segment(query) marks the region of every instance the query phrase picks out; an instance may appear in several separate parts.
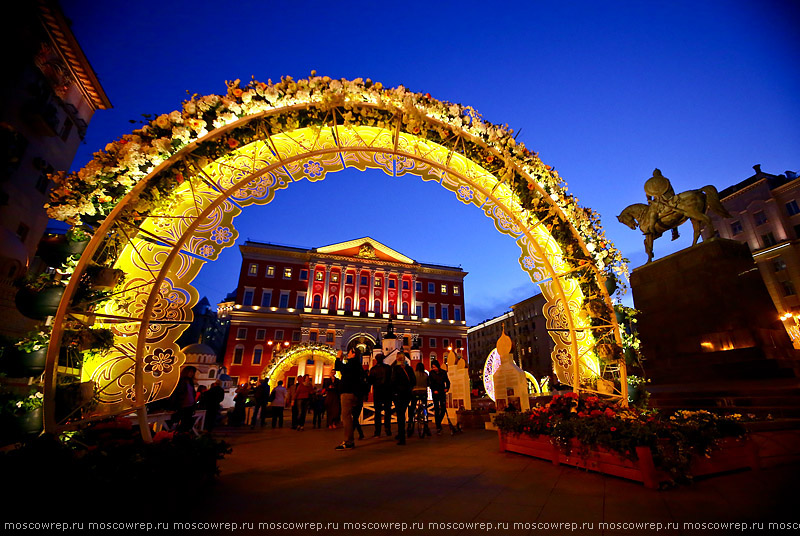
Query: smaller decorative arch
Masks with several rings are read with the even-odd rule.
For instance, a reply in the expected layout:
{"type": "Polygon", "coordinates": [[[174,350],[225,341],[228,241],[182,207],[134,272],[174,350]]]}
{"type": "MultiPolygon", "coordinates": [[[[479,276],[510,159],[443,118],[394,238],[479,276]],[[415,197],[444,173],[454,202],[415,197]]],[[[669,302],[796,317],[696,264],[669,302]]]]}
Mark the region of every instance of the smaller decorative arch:
{"type": "Polygon", "coordinates": [[[314,359],[319,358],[327,365],[332,365],[335,361],[337,353],[333,348],[325,344],[311,343],[302,343],[291,346],[282,351],[276,353],[270,366],[265,368],[260,377],[267,379],[271,389],[275,388],[278,382],[295,364],[313,357],[314,359]]]}

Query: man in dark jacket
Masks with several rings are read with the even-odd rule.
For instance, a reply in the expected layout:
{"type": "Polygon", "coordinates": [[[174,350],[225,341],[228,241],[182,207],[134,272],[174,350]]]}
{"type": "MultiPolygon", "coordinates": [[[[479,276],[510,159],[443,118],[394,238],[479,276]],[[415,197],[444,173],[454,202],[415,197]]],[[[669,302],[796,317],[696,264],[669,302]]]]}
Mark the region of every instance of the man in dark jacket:
{"type": "Polygon", "coordinates": [[[225,396],[225,392],[221,386],[222,382],[217,379],[214,384],[201,396],[200,403],[201,408],[205,409],[206,413],[205,418],[205,429],[210,433],[216,425],[219,414],[221,404],[225,396]]]}
{"type": "Polygon", "coordinates": [[[350,349],[344,359],[340,351],[335,363],[334,370],[341,374],[339,387],[341,406],[341,415],[344,426],[344,442],[335,448],[337,450],[354,449],[354,432],[353,409],[358,404],[358,398],[363,392],[363,384],[362,380],[363,370],[361,363],[361,352],[357,349],[350,349]]]}
{"type": "Polygon", "coordinates": [[[429,375],[429,382],[432,393],[432,397],[434,406],[434,411],[437,434],[442,433],[442,420],[444,417],[446,409],[446,394],[450,387],[450,381],[446,371],[442,370],[441,366],[437,360],[433,359],[431,362],[431,371],[429,375]]]}
{"type": "Polygon", "coordinates": [[[391,367],[392,371],[391,382],[398,428],[400,433],[396,436],[398,445],[405,445],[406,441],[405,428],[405,415],[411,399],[412,394],[412,390],[416,382],[414,371],[407,362],[404,352],[402,350],[398,352],[395,362],[391,367]]]}
{"type": "Polygon", "coordinates": [[[267,406],[269,401],[270,387],[267,379],[261,379],[259,385],[256,387],[254,392],[255,404],[251,421],[251,429],[255,428],[258,417],[260,412],[261,418],[260,426],[264,426],[267,416],[267,406]]]}
{"type": "Polygon", "coordinates": [[[391,378],[392,370],[390,366],[384,363],[384,354],[378,354],[376,357],[376,364],[370,369],[368,380],[373,392],[375,432],[373,437],[380,437],[382,415],[384,422],[386,435],[391,437],[391,411],[392,397],[391,378]]]}

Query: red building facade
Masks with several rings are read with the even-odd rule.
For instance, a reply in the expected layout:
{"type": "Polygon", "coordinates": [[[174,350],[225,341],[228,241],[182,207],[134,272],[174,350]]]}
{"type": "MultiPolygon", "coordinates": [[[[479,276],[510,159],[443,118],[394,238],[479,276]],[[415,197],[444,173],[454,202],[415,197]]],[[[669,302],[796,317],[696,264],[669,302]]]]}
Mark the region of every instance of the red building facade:
{"type": "MultiPolygon", "coordinates": [[[[419,356],[428,369],[432,358],[442,361],[450,350],[466,356],[467,329],[465,320],[463,279],[467,274],[461,268],[419,263],[368,237],[318,248],[304,249],[249,241],[240,247],[242,263],[235,301],[220,304],[219,313],[230,318],[230,328],[224,362],[230,376],[239,383],[259,377],[295,345],[322,344],[338,350],[358,346],[370,353],[378,346],[390,318],[407,351],[414,349],[411,356],[419,356]]],[[[282,367],[280,374],[288,378],[299,374],[311,374],[317,384],[329,374],[330,363],[306,357],[301,362],[282,367]]]]}

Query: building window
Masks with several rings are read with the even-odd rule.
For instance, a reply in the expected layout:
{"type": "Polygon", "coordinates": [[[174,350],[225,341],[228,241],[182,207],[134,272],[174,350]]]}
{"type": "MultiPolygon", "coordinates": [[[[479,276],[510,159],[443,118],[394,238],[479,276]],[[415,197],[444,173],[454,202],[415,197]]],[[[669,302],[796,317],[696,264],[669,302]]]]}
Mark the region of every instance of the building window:
{"type": "Polygon", "coordinates": [[[449,306],[443,305],[442,304],[441,311],[441,316],[442,320],[449,320],[449,306]]]}
{"type": "Polygon", "coordinates": [[[275,273],[275,266],[267,266],[266,269],[266,277],[274,277],[275,273]]]}
{"type": "Polygon", "coordinates": [[[363,313],[366,313],[367,311],[367,300],[365,299],[361,299],[359,303],[359,311],[363,313]]]}
{"type": "Polygon", "coordinates": [[[736,236],[737,235],[742,233],[743,229],[740,221],[736,220],[730,224],[731,231],[732,235],[736,236]]]}
{"type": "Polygon", "coordinates": [[[417,305],[416,308],[416,316],[419,317],[417,318],[422,317],[422,305],[417,305]]]}
{"type": "Polygon", "coordinates": [[[301,269],[300,271],[299,280],[302,281],[308,281],[308,270],[304,269],[301,269]]]}
{"type": "Polygon", "coordinates": [[[258,264],[254,263],[250,263],[252,264],[249,264],[248,273],[249,276],[257,276],[258,268],[258,264]]]}
{"type": "Polygon", "coordinates": [[[243,361],[243,357],[244,349],[242,346],[237,346],[234,350],[233,362],[231,362],[235,365],[241,365],[243,361]]]}
{"type": "Polygon", "coordinates": [[[40,193],[45,194],[47,190],[49,184],[49,180],[47,175],[41,174],[37,180],[35,187],[40,193]]]}
{"type": "Polygon", "coordinates": [[[283,309],[288,308],[289,298],[289,293],[290,292],[286,291],[281,293],[279,301],[279,308],[283,309]]]}
{"type": "Polygon", "coordinates": [[[282,341],[284,338],[284,330],[280,329],[276,329],[275,332],[275,340],[278,341],[282,341]]]}
{"type": "Polygon", "coordinates": [[[328,331],[326,334],[326,343],[333,343],[335,339],[335,332],[333,331],[328,331]]]}
{"type": "Polygon", "coordinates": [[[299,310],[303,310],[305,306],[305,295],[299,294],[298,294],[296,302],[296,306],[295,308],[299,310]]]}
{"type": "Polygon", "coordinates": [[[366,276],[361,276],[360,279],[360,285],[362,286],[366,286],[368,283],[368,277],[366,276]]]}
{"type": "Polygon", "coordinates": [[[786,209],[789,216],[792,216],[797,214],[800,213],[800,208],[796,200],[793,200],[787,203],[786,204],[786,209]]]}
{"type": "Polygon", "coordinates": [[[454,320],[456,321],[460,321],[462,320],[461,315],[461,311],[460,307],[455,307],[454,310],[454,320]]]}
{"type": "Polygon", "coordinates": [[[462,349],[462,342],[459,338],[457,341],[456,339],[456,348],[460,349],[461,347],[462,349]]]}
{"type": "Polygon", "coordinates": [[[437,344],[437,342],[436,338],[429,338],[429,347],[432,348],[436,348],[437,344]]]}
{"type": "Polygon", "coordinates": [[[403,345],[404,347],[408,347],[409,345],[409,338],[408,336],[404,336],[403,339],[403,345]]]}
{"type": "Polygon", "coordinates": [[[428,318],[432,318],[430,319],[436,318],[436,306],[434,305],[429,305],[429,310],[428,314],[429,314],[428,318]]]}
{"type": "Polygon", "coordinates": [[[409,314],[409,306],[407,302],[403,302],[402,307],[402,314],[405,316],[409,314]]]}
{"type": "Polygon", "coordinates": [[[313,301],[313,309],[320,309],[321,307],[321,296],[318,294],[314,296],[313,301]]]}
{"type": "Polygon", "coordinates": [[[283,278],[286,279],[291,279],[292,277],[292,268],[290,267],[286,267],[288,268],[284,268],[283,274],[283,278]]]}
{"type": "Polygon", "coordinates": [[[796,292],[793,283],[790,281],[782,281],[781,283],[783,287],[784,292],[784,296],[792,296],[796,294],[796,292]]]}
{"type": "Polygon", "coordinates": [[[237,333],[236,338],[238,340],[242,340],[247,338],[247,328],[241,327],[237,329],[237,333]]]}
{"type": "Polygon", "coordinates": [[[295,342],[300,342],[301,338],[301,333],[299,330],[295,330],[292,334],[292,341],[295,342]]]}
{"type": "Polygon", "coordinates": [[[374,300],[373,309],[374,312],[376,313],[380,313],[381,311],[381,307],[380,300],[374,300]]]}
{"type": "Polygon", "coordinates": [[[254,349],[253,354],[252,364],[255,365],[260,365],[262,360],[263,348],[259,346],[254,349]]]}
{"type": "Polygon", "coordinates": [[[396,281],[393,279],[389,279],[388,284],[388,288],[392,289],[396,288],[396,281]]]}
{"type": "Polygon", "coordinates": [[[422,292],[422,283],[420,282],[415,282],[415,291],[418,292],[422,292]]]}
{"type": "Polygon", "coordinates": [[[390,300],[388,308],[388,312],[391,314],[395,314],[396,313],[395,302],[390,300]]]}
{"type": "Polygon", "coordinates": [[[335,283],[339,282],[339,275],[338,273],[334,273],[332,274],[331,275],[331,282],[335,283]]]}
{"type": "Polygon", "coordinates": [[[349,297],[348,296],[345,300],[345,311],[350,312],[352,309],[352,299],[349,297]]]}
{"type": "Polygon", "coordinates": [[[458,285],[453,285],[453,295],[459,296],[458,295],[460,294],[460,290],[458,285]]]}
{"type": "Polygon", "coordinates": [[[777,243],[772,232],[770,232],[760,236],[765,247],[773,246],[777,243]]]}
{"type": "Polygon", "coordinates": [[[257,329],[256,334],[256,340],[261,341],[265,340],[266,334],[266,330],[264,329],[257,329]]]}
{"type": "Polygon", "coordinates": [[[376,277],[374,280],[374,286],[377,288],[382,287],[382,279],[376,277]]]}
{"type": "Polygon", "coordinates": [[[253,303],[254,293],[254,289],[250,288],[246,288],[243,297],[243,305],[247,306],[251,306],[253,303]]]}
{"type": "Polygon", "coordinates": [[[786,270],[787,266],[785,262],[782,258],[781,259],[780,257],[773,260],[773,267],[775,272],[779,272],[785,270],[786,270]]]}
{"type": "Polygon", "coordinates": [[[20,222],[16,233],[20,240],[20,241],[24,243],[28,235],[30,229],[29,226],[24,223],[20,222]]]}
{"type": "Polygon", "coordinates": [[[443,348],[448,349],[450,349],[450,343],[449,339],[445,339],[447,338],[443,339],[443,348]]]}
{"type": "Polygon", "coordinates": [[[768,220],[767,217],[763,211],[758,211],[753,214],[753,217],[755,225],[758,226],[765,224],[768,220]]]}
{"type": "Polygon", "coordinates": [[[403,280],[402,283],[402,289],[404,290],[408,290],[409,288],[409,283],[407,280],[403,280]]]}
{"type": "Polygon", "coordinates": [[[353,275],[351,274],[347,274],[346,277],[346,284],[352,285],[353,283],[353,275]]]}
{"type": "Polygon", "coordinates": [[[320,271],[316,271],[315,274],[315,281],[323,281],[324,277],[324,272],[320,271]]]}
{"type": "Polygon", "coordinates": [[[447,286],[446,284],[442,284],[440,288],[440,291],[442,295],[446,295],[447,293],[447,286]]]}
{"type": "Polygon", "coordinates": [[[435,284],[431,282],[429,282],[428,285],[428,293],[430,294],[434,294],[435,292],[435,284]]]}
{"type": "Polygon", "coordinates": [[[318,336],[318,335],[317,331],[311,331],[309,335],[309,341],[312,342],[317,342],[318,336]]]}
{"type": "Polygon", "coordinates": [[[337,304],[337,297],[332,295],[329,299],[329,303],[328,307],[330,311],[332,311],[336,310],[337,304]]]}
{"type": "Polygon", "coordinates": [[[211,368],[208,373],[209,379],[214,379],[216,376],[216,369],[211,368]]]}
{"type": "Polygon", "coordinates": [[[271,305],[271,291],[265,290],[262,291],[261,306],[266,307],[272,306],[271,305]]]}
{"type": "Polygon", "coordinates": [[[249,378],[249,382],[250,384],[254,384],[258,382],[259,378],[256,376],[250,376],[249,378]]]}

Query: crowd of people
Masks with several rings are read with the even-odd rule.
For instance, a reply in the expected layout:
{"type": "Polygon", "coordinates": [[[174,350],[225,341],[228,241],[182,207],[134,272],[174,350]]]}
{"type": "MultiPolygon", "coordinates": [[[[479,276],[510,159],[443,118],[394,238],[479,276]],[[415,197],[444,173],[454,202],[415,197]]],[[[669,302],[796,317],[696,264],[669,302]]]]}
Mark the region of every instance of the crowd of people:
{"type": "MultiPolygon", "coordinates": [[[[330,429],[342,428],[344,437],[335,450],[347,450],[355,447],[355,434],[362,441],[366,436],[360,422],[364,403],[372,392],[374,408],[374,432],[371,437],[392,436],[392,414],[396,415],[397,434],[393,436],[398,445],[404,445],[408,436],[412,435],[415,415],[420,404],[427,408],[428,388],[432,394],[436,434],[441,433],[446,409],[446,395],[451,385],[446,371],[435,359],[431,361],[431,370],[427,371],[420,361],[413,370],[403,349],[394,352],[394,364],[388,365],[383,354],[376,355],[368,372],[362,365],[362,355],[358,349],[351,349],[345,354],[339,352],[330,377],[325,379],[321,386],[315,386],[309,374],[299,376],[287,389],[280,380],[272,390],[266,378],[255,384],[243,384],[237,387],[234,399],[234,407],[228,416],[228,426],[242,426],[247,424],[247,407],[252,408],[248,424],[252,430],[258,425],[264,427],[271,418],[271,428],[284,428],[284,411],[289,408],[291,412],[291,428],[300,432],[304,431],[310,413],[313,428],[322,428],[325,415],[325,426],[330,429]]],[[[225,394],[220,381],[216,381],[209,389],[204,386],[195,389],[194,378],[196,368],[189,366],[182,370],[178,386],[170,398],[174,414],[173,420],[180,432],[192,430],[194,409],[206,410],[205,429],[210,432],[220,419],[220,408],[225,394]]],[[[425,419],[423,436],[431,436],[430,427],[425,419]]]]}

